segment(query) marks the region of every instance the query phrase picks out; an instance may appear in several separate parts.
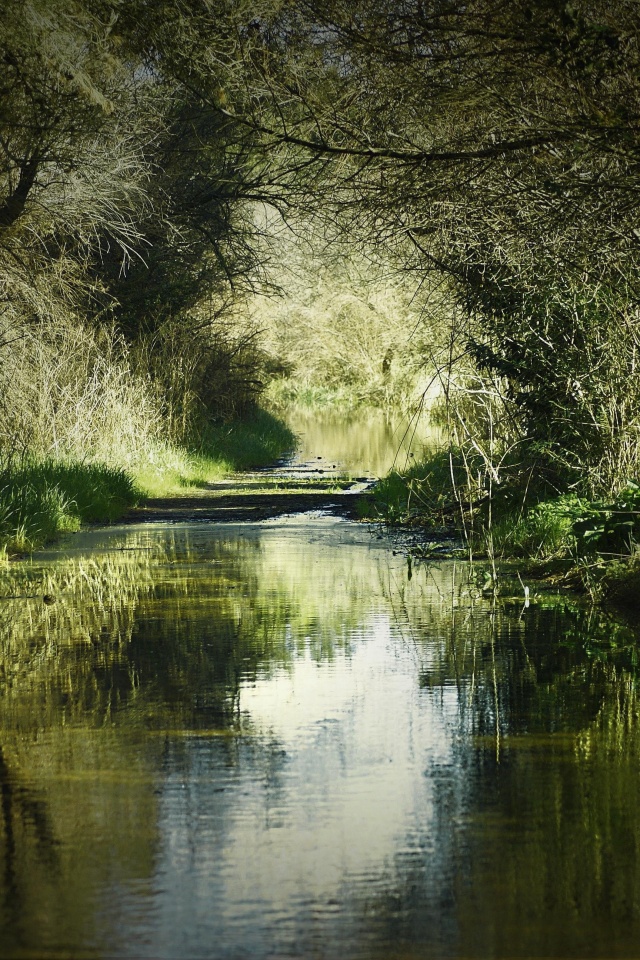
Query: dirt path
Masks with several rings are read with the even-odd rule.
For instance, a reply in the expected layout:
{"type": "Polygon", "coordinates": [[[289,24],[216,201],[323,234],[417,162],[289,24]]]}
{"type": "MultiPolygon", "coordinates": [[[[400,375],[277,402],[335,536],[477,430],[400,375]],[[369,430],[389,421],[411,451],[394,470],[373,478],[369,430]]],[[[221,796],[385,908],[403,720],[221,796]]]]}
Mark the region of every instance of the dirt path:
{"type": "Polygon", "coordinates": [[[314,462],[280,464],[265,470],[241,474],[202,488],[194,488],[180,496],[149,499],[131,511],[123,520],[130,523],[158,522],[218,521],[222,522],[259,521],[281,516],[317,511],[354,519],[362,516],[363,501],[372,501],[373,477],[345,478],[338,473],[337,466],[319,458],[314,462]]]}

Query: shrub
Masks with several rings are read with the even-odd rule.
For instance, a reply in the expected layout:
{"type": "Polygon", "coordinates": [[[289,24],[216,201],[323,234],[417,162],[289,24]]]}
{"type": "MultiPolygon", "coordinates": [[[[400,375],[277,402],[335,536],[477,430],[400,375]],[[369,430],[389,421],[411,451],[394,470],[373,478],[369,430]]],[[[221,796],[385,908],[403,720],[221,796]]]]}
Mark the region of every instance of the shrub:
{"type": "Polygon", "coordinates": [[[5,459],[21,460],[25,457],[88,460],[132,468],[144,459],[150,449],[164,437],[161,408],[157,390],[150,380],[135,375],[131,365],[128,347],[113,329],[97,331],[70,319],[65,323],[16,326],[12,342],[5,345],[0,366],[0,452],[5,459]]]}
{"type": "Polygon", "coordinates": [[[585,553],[616,554],[630,554],[633,550],[637,539],[640,534],[640,485],[634,482],[629,482],[616,498],[610,501],[593,501],[585,503],[580,517],[576,521],[573,528],[581,551],[585,553]]]}
{"type": "Polygon", "coordinates": [[[494,550],[503,555],[544,560],[567,555],[575,551],[576,539],[574,528],[577,518],[583,515],[585,502],[571,494],[543,501],[530,508],[522,516],[510,512],[497,519],[491,529],[494,550]]]}

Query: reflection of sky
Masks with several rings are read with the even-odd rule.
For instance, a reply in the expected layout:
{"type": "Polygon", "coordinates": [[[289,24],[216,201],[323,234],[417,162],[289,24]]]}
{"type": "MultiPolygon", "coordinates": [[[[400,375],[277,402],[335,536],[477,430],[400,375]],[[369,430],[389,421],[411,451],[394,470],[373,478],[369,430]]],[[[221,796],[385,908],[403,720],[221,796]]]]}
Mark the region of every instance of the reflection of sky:
{"type": "Polygon", "coordinates": [[[176,747],[161,803],[160,830],[165,839],[156,876],[153,931],[145,956],[210,955],[220,956],[267,955],[274,945],[289,949],[302,929],[306,938],[315,924],[334,930],[343,903],[360,887],[364,894],[384,893],[397,859],[417,835],[428,833],[433,814],[430,782],[423,774],[426,766],[448,761],[450,742],[432,700],[419,695],[414,662],[393,639],[387,616],[376,615],[353,641],[350,655],[339,653],[332,662],[318,663],[304,654],[290,668],[242,687],[239,707],[255,735],[229,743],[217,738],[194,738],[176,747]],[[206,953],[213,942],[217,951],[206,953]]]}
{"type": "MultiPolygon", "coordinates": [[[[13,912],[12,928],[1,927],[0,956],[28,955],[10,947],[37,944],[31,955],[184,958],[300,957],[379,960],[458,956],[635,956],[640,942],[638,844],[640,747],[631,677],[570,642],[581,623],[576,610],[500,601],[494,614],[489,603],[470,594],[461,564],[415,565],[410,582],[405,561],[364,525],[298,517],[265,525],[180,525],[84,534],[109,555],[115,590],[131,575],[145,588],[126,611],[132,639],[113,650],[102,639],[76,660],[53,653],[34,689],[16,682],[20,721],[33,711],[32,736],[2,743],[7,769],[4,808],[13,804],[13,862],[25,902],[3,904],[13,912]],[[67,725],[67,688],[82,692],[86,677],[100,696],[82,720],[81,700],[67,725]],[[210,710],[226,681],[237,717],[210,710]],[[501,717],[500,763],[495,736],[495,704],[501,717]],[[49,727],[41,731],[39,705],[43,693],[49,727]]],[[[83,619],[61,621],[60,631],[95,623],[89,605],[83,619]]],[[[592,637],[610,639],[608,618],[592,637]]],[[[71,610],[64,597],[47,616],[71,610]]]]}

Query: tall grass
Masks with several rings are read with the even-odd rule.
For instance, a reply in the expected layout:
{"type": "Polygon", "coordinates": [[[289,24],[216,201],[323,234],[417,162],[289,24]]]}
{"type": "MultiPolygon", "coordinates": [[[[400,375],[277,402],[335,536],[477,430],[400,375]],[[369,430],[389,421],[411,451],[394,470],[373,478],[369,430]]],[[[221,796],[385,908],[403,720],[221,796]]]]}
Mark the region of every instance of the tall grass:
{"type": "Polygon", "coordinates": [[[249,418],[229,424],[209,425],[203,434],[202,441],[203,450],[208,451],[228,464],[233,470],[248,469],[261,466],[277,460],[294,450],[296,445],[296,437],[283,421],[271,413],[256,406],[249,418]]]}
{"type": "Polygon", "coordinates": [[[188,337],[172,343],[172,351],[156,359],[153,368],[112,328],[96,329],[72,316],[34,323],[6,314],[0,340],[0,551],[28,552],[85,522],[113,522],[143,495],[162,495],[220,478],[235,470],[271,463],[293,448],[296,440],[280,420],[260,409],[250,396],[259,389],[249,378],[252,338],[218,344],[211,340],[209,360],[203,338],[193,347],[198,364],[178,363],[177,353],[191,349],[188,337]],[[160,360],[176,371],[185,373],[185,382],[168,384],[160,360]],[[209,383],[204,395],[201,381],[209,383]]]}
{"type": "Polygon", "coordinates": [[[131,477],[122,469],[99,464],[66,463],[49,459],[15,466],[7,465],[0,473],[0,546],[10,552],[31,550],[53,539],[61,533],[77,529],[82,522],[102,521],[107,522],[115,519],[138,500],[140,493],[131,477]]]}
{"type": "Polygon", "coordinates": [[[150,379],[137,375],[126,343],[112,328],[94,329],[69,317],[65,323],[16,324],[5,331],[0,370],[0,450],[5,460],[44,459],[93,461],[132,469],[145,458],[151,449],[165,439],[161,400],[157,389],[150,379]]]}
{"type": "Polygon", "coordinates": [[[407,470],[391,472],[377,484],[374,493],[374,505],[378,515],[392,522],[428,525],[435,523],[452,523],[459,519],[459,504],[468,502],[468,477],[464,462],[459,451],[439,449],[427,454],[424,458],[415,461],[407,470]]]}
{"type": "Polygon", "coordinates": [[[134,473],[137,486],[148,496],[162,496],[178,492],[190,487],[199,487],[222,479],[235,471],[270,465],[295,449],[296,437],[283,421],[260,407],[255,407],[250,417],[222,424],[209,423],[204,427],[198,442],[189,448],[167,445],[162,448],[158,447],[134,473]]]}

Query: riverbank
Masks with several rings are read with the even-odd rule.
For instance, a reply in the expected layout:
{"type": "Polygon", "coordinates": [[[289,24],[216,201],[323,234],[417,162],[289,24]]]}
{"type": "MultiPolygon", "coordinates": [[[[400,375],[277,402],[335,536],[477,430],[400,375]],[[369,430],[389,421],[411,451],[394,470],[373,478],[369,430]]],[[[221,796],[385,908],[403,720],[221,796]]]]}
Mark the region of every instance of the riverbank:
{"type": "Polygon", "coordinates": [[[570,492],[559,494],[535,487],[533,482],[527,481],[527,487],[517,483],[488,484],[484,488],[480,482],[480,469],[476,472],[454,451],[438,450],[415,462],[403,472],[393,470],[377,485],[371,504],[371,516],[391,525],[411,526],[426,543],[414,549],[415,556],[428,558],[433,534],[456,536],[465,544],[467,555],[486,564],[493,580],[497,578],[500,565],[517,563],[523,576],[588,593],[594,600],[637,609],[640,605],[640,560],[637,549],[640,538],[640,485],[630,481],[617,495],[607,499],[593,499],[570,492]]]}
{"type": "Polygon", "coordinates": [[[128,465],[57,458],[27,459],[19,463],[9,462],[0,470],[0,554],[6,556],[27,554],[88,523],[112,523],[126,516],[140,504],[171,497],[173,502],[188,490],[204,490],[206,496],[214,489],[212,485],[239,471],[269,464],[293,450],[297,439],[285,423],[266,411],[258,409],[250,418],[229,424],[209,427],[197,450],[165,444],[148,451],[144,459],[128,465]]]}

